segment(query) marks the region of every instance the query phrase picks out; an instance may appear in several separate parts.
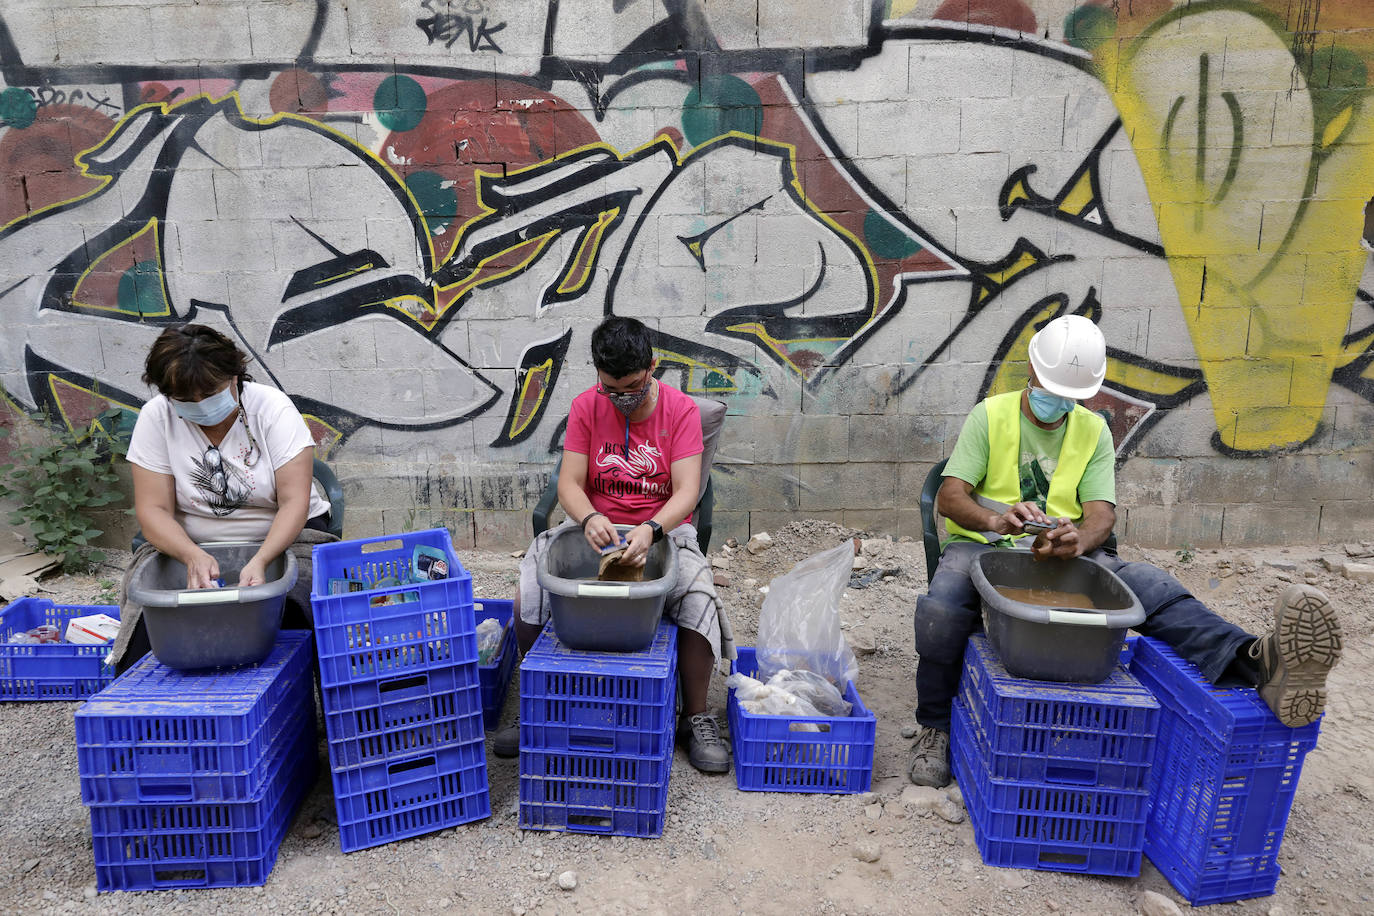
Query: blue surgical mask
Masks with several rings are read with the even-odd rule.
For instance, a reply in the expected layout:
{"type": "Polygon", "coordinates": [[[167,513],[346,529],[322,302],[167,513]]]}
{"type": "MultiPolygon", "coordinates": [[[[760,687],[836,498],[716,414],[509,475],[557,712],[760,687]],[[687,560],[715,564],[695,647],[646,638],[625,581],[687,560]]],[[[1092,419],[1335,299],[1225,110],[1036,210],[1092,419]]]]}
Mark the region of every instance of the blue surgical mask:
{"type": "Polygon", "coordinates": [[[237,403],[233,395],[232,384],[215,394],[198,402],[186,402],[168,398],[171,405],[178,416],[187,421],[205,427],[215,426],[221,422],[235,410],[237,403]]]}
{"type": "Polygon", "coordinates": [[[1059,396],[1041,388],[1029,387],[1029,401],[1032,412],[1043,423],[1054,423],[1071,411],[1077,403],[1072,399],[1059,396]]]}

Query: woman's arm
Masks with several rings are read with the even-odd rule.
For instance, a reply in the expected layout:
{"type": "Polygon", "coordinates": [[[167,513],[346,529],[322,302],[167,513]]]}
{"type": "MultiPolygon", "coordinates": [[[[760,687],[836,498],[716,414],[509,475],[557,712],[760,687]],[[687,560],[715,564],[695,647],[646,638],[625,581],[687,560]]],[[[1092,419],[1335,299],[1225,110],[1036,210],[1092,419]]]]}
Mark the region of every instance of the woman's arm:
{"type": "Polygon", "coordinates": [[[193,589],[213,587],[219,575],[218,562],[194,542],[175,518],[175,481],[171,475],[159,473],[131,463],[134,488],[135,513],[145,538],[161,552],[182,561],[187,570],[187,588],[193,589]]]}
{"type": "Polygon", "coordinates": [[[244,587],[263,584],[266,580],[266,565],[281,554],[294,543],[305,525],[310,502],[314,452],[312,446],[308,446],[276,470],[275,479],[278,508],[263,544],[255,556],[243,567],[238,585],[244,587]]]}
{"type": "MultiPolygon", "coordinates": [[[[674,461],[670,467],[672,490],[671,497],[649,518],[661,526],[665,534],[681,524],[691,513],[697,504],[701,470],[701,455],[697,454],[674,461]]],[[[653,532],[649,526],[641,523],[626,534],[628,545],[623,562],[627,564],[644,564],[653,541],[653,532]]]]}

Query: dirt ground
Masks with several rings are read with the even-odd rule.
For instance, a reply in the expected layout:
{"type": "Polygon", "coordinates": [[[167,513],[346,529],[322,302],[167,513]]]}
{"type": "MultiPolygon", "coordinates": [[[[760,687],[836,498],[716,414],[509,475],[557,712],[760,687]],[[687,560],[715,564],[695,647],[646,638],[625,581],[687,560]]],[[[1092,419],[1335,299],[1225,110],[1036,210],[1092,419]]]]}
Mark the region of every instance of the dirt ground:
{"type": "MultiPolygon", "coordinates": [[[[861,797],[738,792],[733,776],[701,776],[677,752],[670,782],[667,825],[660,840],[521,831],[517,826],[517,762],[489,757],[491,818],[421,838],[345,855],[340,852],[329,779],[319,778],[292,827],[265,888],[100,894],[95,893],[89,821],[79,796],[71,703],[0,705],[0,733],[9,750],[0,756],[0,911],[11,913],[245,913],[402,914],[438,912],[531,914],[632,913],[864,914],[922,912],[974,914],[1131,914],[1143,911],[1145,891],[1157,891],[1187,911],[1187,904],[1147,861],[1139,878],[1109,878],[988,867],[981,863],[970,824],[920,813],[903,801],[914,703],[911,608],[926,583],[921,544],[876,537],[864,546],[868,566],[901,570],[892,577],[846,591],[840,614],[853,644],[873,647],[860,657],[859,693],[879,717],[872,793],[861,797]],[[576,888],[560,889],[559,876],[574,872],[576,888]]],[[[1223,906],[1222,912],[1243,914],[1374,913],[1374,771],[1367,762],[1374,747],[1374,606],[1368,586],[1342,576],[1342,563],[1374,552],[1369,544],[1181,552],[1125,550],[1129,556],[1166,566],[1220,613],[1253,631],[1263,630],[1276,594],[1291,581],[1309,581],[1326,590],[1342,615],[1346,656],[1331,678],[1331,697],[1318,748],[1307,757],[1280,858],[1285,873],[1274,896],[1223,906]]],[[[740,645],[753,645],[762,586],[802,558],[858,533],[814,520],[773,532],[773,547],[755,556],[738,549],[720,565],[730,584],[722,589],[740,645]]],[[[519,561],[504,553],[463,552],[479,597],[509,597],[519,561]]],[[[48,579],[42,593],[59,600],[94,604],[102,580],[118,577],[116,566],[95,576],[48,579]]],[[[724,679],[717,679],[711,693],[724,721],[724,679]]],[[[320,773],[328,773],[322,742],[320,773]]]]}

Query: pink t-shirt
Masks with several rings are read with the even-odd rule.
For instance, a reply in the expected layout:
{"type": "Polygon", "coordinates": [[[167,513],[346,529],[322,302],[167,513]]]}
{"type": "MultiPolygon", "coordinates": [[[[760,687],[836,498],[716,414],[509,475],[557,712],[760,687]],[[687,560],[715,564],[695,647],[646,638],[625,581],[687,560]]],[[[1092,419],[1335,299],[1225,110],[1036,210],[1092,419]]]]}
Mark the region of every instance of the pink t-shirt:
{"type": "Polygon", "coordinates": [[[593,388],[576,396],[570,408],[565,439],[565,450],[588,456],[588,478],[586,491],[594,509],[605,514],[615,524],[637,524],[650,518],[671,497],[671,463],[703,452],[701,420],[698,406],[686,395],[660,381],[657,404],[648,418],[627,425],[626,417],[593,388]]]}

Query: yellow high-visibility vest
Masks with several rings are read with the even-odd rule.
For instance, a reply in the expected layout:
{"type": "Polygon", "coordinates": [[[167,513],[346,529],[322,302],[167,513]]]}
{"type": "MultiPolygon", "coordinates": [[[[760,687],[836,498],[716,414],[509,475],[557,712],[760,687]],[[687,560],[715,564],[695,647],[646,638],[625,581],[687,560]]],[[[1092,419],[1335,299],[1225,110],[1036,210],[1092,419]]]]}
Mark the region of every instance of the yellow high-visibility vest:
{"type": "MultiPolygon", "coordinates": [[[[988,423],[989,455],[987,472],[982,482],[975,487],[972,495],[984,505],[991,501],[1009,506],[1021,501],[1019,470],[1020,446],[1021,390],[989,397],[985,402],[988,423]]],[[[1083,513],[1077,490],[1087,465],[1095,451],[1105,422],[1100,416],[1079,404],[1068,415],[1067,426],[1048,493],[1046,515],[1078,521],[1083,513]]],[[[946,518],[948,533],[990,543],[984,533],[967,530],[946,518]]]]}

